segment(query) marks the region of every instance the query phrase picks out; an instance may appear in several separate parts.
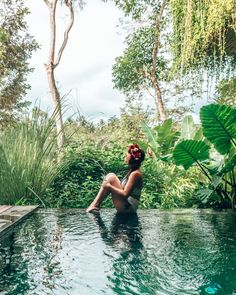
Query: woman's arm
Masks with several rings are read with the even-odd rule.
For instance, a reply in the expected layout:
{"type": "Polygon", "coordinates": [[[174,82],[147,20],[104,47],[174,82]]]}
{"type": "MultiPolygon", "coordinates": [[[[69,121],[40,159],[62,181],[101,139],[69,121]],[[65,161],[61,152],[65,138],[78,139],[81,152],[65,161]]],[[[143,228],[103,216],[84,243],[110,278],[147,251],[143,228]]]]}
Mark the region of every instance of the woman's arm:
{"type": "Polygon", "coordinates": [[[114,193],[122,197],[123,197],[127,198],[132,190],[134,186],[140,178],[140,176],[139,172],[135,172],[137,171],[133,172],[132,171],[131,175],[130,175],[127,183],[123,189],[120,189],[114,186],[108,182],[106,181],[103,182],[103,187],[108,189],[111,193],[114,193]]]}

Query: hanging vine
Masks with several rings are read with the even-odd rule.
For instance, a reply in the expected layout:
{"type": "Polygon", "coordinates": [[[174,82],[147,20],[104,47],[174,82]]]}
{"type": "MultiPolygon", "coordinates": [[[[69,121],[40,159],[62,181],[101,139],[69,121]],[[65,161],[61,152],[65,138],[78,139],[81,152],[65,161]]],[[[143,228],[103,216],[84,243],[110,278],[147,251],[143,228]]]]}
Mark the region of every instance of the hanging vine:
{"type": "Polygon", "coordinates": [[[209,68],[215,72],[221,68],[223,64],[235,68],[236,54],[236,0],[170,0],[172,14],[173,28],[173,51],[175,59],[174,70],[181,70],[181,72],[201,66],[209,68]]]}

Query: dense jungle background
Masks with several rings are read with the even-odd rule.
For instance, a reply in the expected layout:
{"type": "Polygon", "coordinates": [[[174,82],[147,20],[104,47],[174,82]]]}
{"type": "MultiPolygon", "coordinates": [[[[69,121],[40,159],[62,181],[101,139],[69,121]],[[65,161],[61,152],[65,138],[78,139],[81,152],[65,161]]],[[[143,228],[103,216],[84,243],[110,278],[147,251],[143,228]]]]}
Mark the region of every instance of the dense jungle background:
{"type": "MultiPolygon", "coordinates": [[[[236,70],[236,3],[232,0],[219,1],[141,0],[113,0],[114,5],[123,13],[122,23],[126,25],[123,54],[115,59],[112,69],[113,87],[125,95],[126,100],[118,115],[95,122],[75,110],[72,116],[67,115],[68,108],[67,97],[62,94],[56,78],[56,72],[67,45],[74,20],[83,10],[86,4],[79,1],[65,0],[44,0],[50,13],[48,19],[50,37],[48,62],[45,66],[49,90],[48,100],[52,101],[52,111],[47,112],[40,107],[40,103],[32,104],[24,98],[31,86],[27,82],[27,76],[33,71],[29,63],[30,59],[41,46],[35,38],[29,34],[26,18],[30,11],[25,0],[12,1],[3,0],[0,5],[0,159],[0,204],[38,204],[43,207],[72,208],[86,208],[96,194],[103,178],[108,172],[114,172],[121,178],[127,173],[127,167],[123,160],[129,143],[136,142],[146,151],[146,158],[142,168],[144,179],[144,187],[141,200],[141,208],[184,208],[188,207],[201,208],[235,208],[236,188],[236,70]],[[65,10],[65,14],[68,18],[68,25],[65,29],[64,37],[57,53],[56,41],[57,5],[65,10]],[[200,103],[203,97],[208,99],[201,107],[198,114],[194,114],[194,106],[200,103]],[[152,97],[155,108],[144,103],[146,96],[152,97]]],[[[103,206],[112,207],[111,201],[108,197],[103,206]]]]}

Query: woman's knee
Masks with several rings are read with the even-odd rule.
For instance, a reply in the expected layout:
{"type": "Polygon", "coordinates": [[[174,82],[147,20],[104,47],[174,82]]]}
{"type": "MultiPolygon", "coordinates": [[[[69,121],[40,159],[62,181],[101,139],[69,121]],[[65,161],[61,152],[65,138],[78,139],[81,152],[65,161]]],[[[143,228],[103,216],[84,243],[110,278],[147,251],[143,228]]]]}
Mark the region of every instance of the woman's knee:
{"type": "Polygon", "coordinates": [[[105,178],[106,181],[111,181],[117,178],[116,174],[114,173],[108,173],[105,178]]]}

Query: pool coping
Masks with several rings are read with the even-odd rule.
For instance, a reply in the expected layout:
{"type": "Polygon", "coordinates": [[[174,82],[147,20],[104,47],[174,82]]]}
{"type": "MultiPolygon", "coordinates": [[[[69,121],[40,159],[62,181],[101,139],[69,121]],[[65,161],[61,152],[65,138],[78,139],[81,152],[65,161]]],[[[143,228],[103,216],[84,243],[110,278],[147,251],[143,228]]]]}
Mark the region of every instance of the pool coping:
{"type": "Polygon", "coordinates": [[[27,218],[35,212],[39,207],[38,205],[30,206],[13,206],[3,205],[5,206],[0,206],[0,240],[4,239],[4,238],[12,232],[13,232],[16,226],[27,218]]]}

